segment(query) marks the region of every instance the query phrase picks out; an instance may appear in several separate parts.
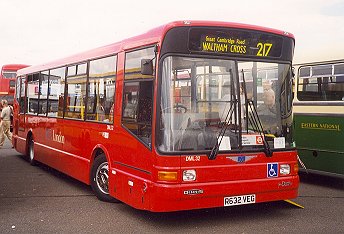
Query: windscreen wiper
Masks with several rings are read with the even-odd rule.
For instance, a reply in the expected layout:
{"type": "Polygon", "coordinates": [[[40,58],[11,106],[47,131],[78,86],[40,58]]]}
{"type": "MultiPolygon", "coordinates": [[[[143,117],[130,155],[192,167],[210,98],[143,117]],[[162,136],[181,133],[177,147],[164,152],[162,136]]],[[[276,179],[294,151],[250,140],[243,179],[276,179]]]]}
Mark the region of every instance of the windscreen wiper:
{"type": "Polygon", "coordinates": [[[247,96],[246,84],[244,75],[244,71],[243,69],[241,70],[243,81],[243,90],[245,98],[245,108],[247,120],[246,123],[246,129],[248,133],[248,121],[254,128],[254,130],[258,131],[259,134],[262,139],[264,147],[264,151],[267,157],[271,157],[273,153],[268,142],[265,140],[265,136],[263,127],[257,111],[254,104],[253,100],[248,99],[247,96]],[[252,111],[249,111],[249,107],[250,109],[252,111]]]}
{"type": "MultiPolygon", "coordinates": [[[[209,154],[208,157],[209,160],[213,160],[215,159],[217,155],[222,141],[225,133],[226,133],[228,127],[232,121],[233,113],[236,108],[238,101],[236,97],[234,87],[234,83],[232,69],[230,69],[231,87],[231,95],[232,97],[230,101],[231,104],[229,109],[227,113],[226,112],[225,122],[224,120],[221,124],[221,128],[217,137],[216,140],[215,144],[209,154]]],[[[237,119],[235,116],[235,124],[237,123],[237,119]]]]}
{"type": "Polygon", "coordinates": [[[264,148],[264,151],[267,157],[271,157],[273,153],[268,142],[265,140],[265,136],[263,127],[253,101],[252,100],[248,100],[247,102],[250,109],[251,110],[248,115],[248,119],[252,127],[253,125],[254,129],[254,130],[258,131],[259,134],[262,139],[264,148]]]}
{"type": "Polygon", "coordinates": [[[209,160],[214,160],[216,157],[218,153],[223,137],[226,132],[229,125],[232,120],[233,113],[235,109],[235,102],[237,102],[237,100],[233,100],[235,101],[231,101],[231,105],[226,115],[225,121],[221,123],[221,128],[217,137],[216,140],[215,144],[209,154],[208,157],[209,160]]]}

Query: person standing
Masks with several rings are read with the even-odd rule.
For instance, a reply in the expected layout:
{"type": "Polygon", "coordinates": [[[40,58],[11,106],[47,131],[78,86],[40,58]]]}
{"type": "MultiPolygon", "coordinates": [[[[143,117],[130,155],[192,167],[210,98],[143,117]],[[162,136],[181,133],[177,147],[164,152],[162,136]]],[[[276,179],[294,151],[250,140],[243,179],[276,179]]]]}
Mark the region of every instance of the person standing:
{"type": "Polygon", "coordinates": [[[10,120],[12,112],[12,107],[8,105],[7,100],[2,100],[1,102],[2,106],[2,110],[0,116],[0,121],[1,119],[0,126],[0,148],[4,145],[5,137],[6,136],[10,141],[12,144],[12,134],[10,131],[11,120],[10,120]]]}

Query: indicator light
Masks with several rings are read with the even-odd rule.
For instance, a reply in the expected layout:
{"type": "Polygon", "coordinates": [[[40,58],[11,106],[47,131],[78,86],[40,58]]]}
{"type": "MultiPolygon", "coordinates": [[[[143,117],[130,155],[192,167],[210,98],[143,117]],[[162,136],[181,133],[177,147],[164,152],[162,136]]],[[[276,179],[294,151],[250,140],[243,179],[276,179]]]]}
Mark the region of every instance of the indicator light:
{"type": "Polygon", "coordinates": [[[178,173],[176,172],[160,171],[158,171],[158,180],[169,181],[176,181],[178,177],[177,176],[178,173]]]}

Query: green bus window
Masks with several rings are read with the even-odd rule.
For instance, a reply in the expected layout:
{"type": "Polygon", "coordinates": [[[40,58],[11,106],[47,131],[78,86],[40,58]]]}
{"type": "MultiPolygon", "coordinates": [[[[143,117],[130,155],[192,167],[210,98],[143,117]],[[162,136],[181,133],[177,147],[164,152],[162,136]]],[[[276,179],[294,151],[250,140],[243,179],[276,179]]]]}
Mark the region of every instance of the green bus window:
{"type": "Polygon", "coordinates": [[[344,100],[344,68],[343,64],[328,64],[324,65],[318,65],[303,67],[299,68],[298,91],[297,95],[300,101],[340,101],[344,100]]]}

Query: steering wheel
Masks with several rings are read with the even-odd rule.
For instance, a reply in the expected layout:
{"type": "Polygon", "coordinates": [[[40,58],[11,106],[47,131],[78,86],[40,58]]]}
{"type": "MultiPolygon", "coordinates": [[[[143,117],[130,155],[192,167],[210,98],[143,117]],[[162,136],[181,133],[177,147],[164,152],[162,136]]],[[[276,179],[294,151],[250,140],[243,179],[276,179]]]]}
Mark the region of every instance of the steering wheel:
{"type": "Polygon", "coordinates": [[[175,104],[173,108],[179,113],[186,113],[187,111],[187,107],[181,104],[177,103],[178,104],[175,104]]]}

